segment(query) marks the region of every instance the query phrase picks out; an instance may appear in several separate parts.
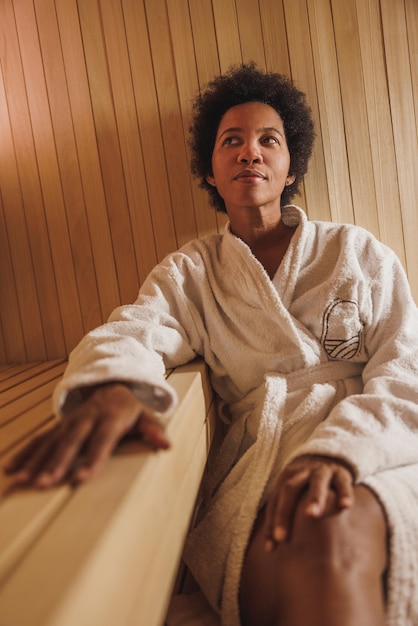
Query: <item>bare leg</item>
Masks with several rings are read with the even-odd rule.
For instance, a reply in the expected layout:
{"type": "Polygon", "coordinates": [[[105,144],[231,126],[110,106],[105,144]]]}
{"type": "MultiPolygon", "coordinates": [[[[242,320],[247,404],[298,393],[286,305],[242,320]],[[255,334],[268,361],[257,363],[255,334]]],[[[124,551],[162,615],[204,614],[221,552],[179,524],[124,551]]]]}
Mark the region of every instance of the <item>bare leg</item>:
{"type": "Polygon", "coordinates": [[[317,520],[304,515],[302,499],[295,517],[292,534],[289,541],[278,545],[271,554],[264,550],[265,535],[263,528],[264,510],[259,513],[247,552],[241,581],[240,598],[241,619],[244,626],[384,626],[384,601],[383,576],[386,568],[387,550],[387,531],[384,513],[374,494],[363,486],[356,486],[355,491],[355,503],[352,508],[337,512],[331,494],[326,516],[317,520]]]}

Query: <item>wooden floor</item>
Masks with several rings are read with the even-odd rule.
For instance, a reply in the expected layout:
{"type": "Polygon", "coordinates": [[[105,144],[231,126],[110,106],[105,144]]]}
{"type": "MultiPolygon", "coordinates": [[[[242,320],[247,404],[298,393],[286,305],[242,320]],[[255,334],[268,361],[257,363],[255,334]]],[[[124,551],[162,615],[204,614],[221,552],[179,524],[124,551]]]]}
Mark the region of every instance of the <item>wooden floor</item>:
{"type": "MultiPolygon", "coordinates": [[[[27,489],[12,490],[10,478],[1,474],[0,482],[0,625],[8,626],[157,626],[162,624],[178,567],[185,535],[190,523],[214,428],[214,406],[206,368],[202,362],[195,362],[170,372],[169,379],[179,396],[179,405],[168,426],[167,432],[173,446],[168,452],[152,453],[139,442],[130,441],[121,445],[100,476],[90,484],[75,489],[66,483],[50,491],[27,489]]],[[[63,360],[21,365],[0,365],[0,459],[2,464],[30,437],[53,424],[54,418],[51,411],[51,393],[65,366],[63,360]]]]}

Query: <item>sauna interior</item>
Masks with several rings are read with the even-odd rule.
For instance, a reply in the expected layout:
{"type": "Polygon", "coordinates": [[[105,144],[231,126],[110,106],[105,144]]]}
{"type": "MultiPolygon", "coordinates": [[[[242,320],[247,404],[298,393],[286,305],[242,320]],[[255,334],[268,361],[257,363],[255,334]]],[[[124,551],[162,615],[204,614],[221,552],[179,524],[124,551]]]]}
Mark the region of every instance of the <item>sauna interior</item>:
{"type": "Polygon", "coordinates": [[[301,197],[296,199],[312,219],[354,223],[365,227],[396,251],[408,274],[415,300],[418,296],[418,0],[0,0],[0,363],[22,363],[66,358],[85,332],[103,322],[117,305],[134,301],[141,282],[156,262],[191,238],[222,230],[226,219],[208,206],[206,197],[189,175],[187,142],[191,101],[201,85],[233,64],[253,59],[259,66],[290,75],[298,86],[306,92],[316,121],[317,144],[301,197]]]}

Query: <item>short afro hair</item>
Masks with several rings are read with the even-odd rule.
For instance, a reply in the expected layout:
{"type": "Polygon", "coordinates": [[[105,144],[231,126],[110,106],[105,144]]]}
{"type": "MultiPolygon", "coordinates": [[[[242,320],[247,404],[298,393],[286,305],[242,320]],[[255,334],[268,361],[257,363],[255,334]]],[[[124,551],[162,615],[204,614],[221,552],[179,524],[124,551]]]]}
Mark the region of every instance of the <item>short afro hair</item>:
{"type": "Polygon", "coordinates": [[[305,94],[297,89],[289,78],[277,73],[260,71],[253,61],[249,63],[231,67],[224,75],[217,77],[208,83],[205,89],[194,101],[192,112],[192,123],[190,128],[191,172],[200,181],[198,186],[208,191],[211,204],[220,212],[227,212],[224,202],[216,188],[207,183],[206,176],[212,174],[212,155],[219,123],[227,110],[234,106],[250,102],[261,102],[269,105],[277,111],[283,121],[290,158],[290,174],[295,176],[295,181],[284,189],[281,198],[281,206],[288,204],[299,191],[299,186],[306,172],[309,159],[311,155],[315,136],[315,131],[310,108],[306,102],[305,94]]]}

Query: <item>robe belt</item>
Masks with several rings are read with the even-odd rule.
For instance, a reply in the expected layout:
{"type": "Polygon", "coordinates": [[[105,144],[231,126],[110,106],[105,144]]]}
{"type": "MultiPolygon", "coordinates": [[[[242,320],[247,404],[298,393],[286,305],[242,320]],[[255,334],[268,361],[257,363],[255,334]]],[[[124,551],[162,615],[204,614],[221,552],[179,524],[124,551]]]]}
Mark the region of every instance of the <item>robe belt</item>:
{"type": "Polygon", "coordinates": [[[364,364],[345,361],[330,361],[292,372],[288,374],[282,375],[285,379],[287,383],[287,391],[290,392],[305,388],[310,387],[314,384],[319,384],[330,383],[349,378],[360,376],[364,368],[364,364]]]}

